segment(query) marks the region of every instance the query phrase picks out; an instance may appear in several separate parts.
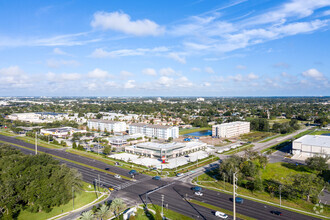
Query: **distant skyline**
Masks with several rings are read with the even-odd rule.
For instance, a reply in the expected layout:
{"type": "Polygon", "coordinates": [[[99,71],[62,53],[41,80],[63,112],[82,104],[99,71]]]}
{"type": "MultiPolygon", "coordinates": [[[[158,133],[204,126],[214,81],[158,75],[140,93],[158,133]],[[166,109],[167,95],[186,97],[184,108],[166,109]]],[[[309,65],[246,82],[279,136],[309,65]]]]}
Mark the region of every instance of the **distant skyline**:
{"type": "Polygon", "coordinates": [[[139,96],[216,96],[220,97],[273,96],[330,96],[330,34],[329,30],[330,16],[330,0],[251,1],[245,0],[221,1],[208,0],[154,1],[97,1],[40,1],[0,1],[0,96],[139,96]]]}

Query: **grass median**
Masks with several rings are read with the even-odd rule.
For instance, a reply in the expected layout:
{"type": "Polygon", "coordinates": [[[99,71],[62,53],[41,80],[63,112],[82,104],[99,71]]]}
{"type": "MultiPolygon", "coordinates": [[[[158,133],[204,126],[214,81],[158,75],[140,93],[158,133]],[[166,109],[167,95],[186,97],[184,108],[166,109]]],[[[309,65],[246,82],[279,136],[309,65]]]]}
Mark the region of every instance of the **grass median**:
{"type": "MultiPolygon", "coordinates": [[[[88,168],[102,172],[113,175],[117,174],[116,173],[109,171],[108,171],[98,168],[91,166],[75,161],[71,160],[61,157],[46,153],[42,152],[43,151],[38,151],[38,153],[42,153],[47,154],[55,158],[56,158],[69,162],[77,164],[88,168]]],[[[35,152],[35,150],[30,148],[19,145],[4,141],[0,141],[0,143],[3,143],[16,146],[22,148],[35,152]]],[[[124,179],[128,180],[132,180],[134,179],[125,176],[119,175],[124,179]]]]}
{"type": "MultiPolygon", "coordinates": [[[[226,215],[230,215],[233,216],[233,212],[219,207],[202,202],[195,200],[191,199],[190,201],[189,199],[189,202],[200,206],[204,206],[203,207],[211,209],[215,211],[219,211],[228,214],[226,215]]],[[[241,218],[239,219],[250,220],[255,220],[257,219],[238,213],[236,213],[236,217],[241,218]]]]}
{"type": "Polygon", "coordinates": [[[199,128],[185,129],[183,129],[179,131],[179,135],[183,135],[196,132],[209,130],[213,128],[210,127],[203,127],[199,128]]]}

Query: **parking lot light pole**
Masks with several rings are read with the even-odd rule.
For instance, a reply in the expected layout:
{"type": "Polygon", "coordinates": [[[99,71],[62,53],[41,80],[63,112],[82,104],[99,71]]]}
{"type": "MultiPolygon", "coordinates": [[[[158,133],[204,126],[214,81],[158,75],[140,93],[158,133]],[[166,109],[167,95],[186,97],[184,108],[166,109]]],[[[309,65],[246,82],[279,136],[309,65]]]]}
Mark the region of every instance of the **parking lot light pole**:
{"type": "Polygon", "coordinates": [[[161,216],[163,217],[164,216],[163,211],[163,205],[164,199],[164,195],[161,195],[162,201],[162,209],[161,216]]]}
{"type": "Polygon", "coordinates": [[[37,155],[37,131],[35,134],[35,155],[37,155]]]}

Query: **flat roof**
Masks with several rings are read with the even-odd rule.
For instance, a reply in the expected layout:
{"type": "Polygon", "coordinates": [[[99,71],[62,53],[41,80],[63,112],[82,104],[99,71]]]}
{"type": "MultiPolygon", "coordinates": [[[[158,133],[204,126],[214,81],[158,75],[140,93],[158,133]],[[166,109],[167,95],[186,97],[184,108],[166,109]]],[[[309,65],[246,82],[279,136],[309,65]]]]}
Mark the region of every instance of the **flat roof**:
{"type": "Polygon", "coordinates": [[[145,127],[152,128],[167,129],[172,127],[173,126],[158,125],[149,124],[143,123],[133,123],[131,124],[130,125],[130,126],[145,127]]]}
{"type": "Polygon", "coordinates": [[[122,123],[124,122],[116,121],[109,120],[97,119],[91,119],[88,121],[95,122],[104,123],[111,124],[122,123]]]}
{"type": "Polygon", "coordinates": [[[246,123],[250,124],[250,122],[244,121],[237,121],[233,122],[225,123],[214,125],[212,125],[216,127],[223,126],[230,126],[242,124],[248,124],[246,123]]]}
{"type": "Polygon", "coordinates": [[[168,143],[164,144],[151,142],[144,142],[146,143],[142,143],[136,144],[136,147],[146,148],[158,150],[159,149],[173,149],[187,147],[192,147],[201,145],[205,145],[205,143],[201,142],[186,142],[188,143],[176,142],[168,143]]]}
{"type": "Polygon", "coordinates": [[[295,142],[301,143],[305,145],[310,145],[317,146],[326,147],[330,148],[330,136],[322,135],[306,135],[304,136],[299,138],[294,141],[295,142]]]}

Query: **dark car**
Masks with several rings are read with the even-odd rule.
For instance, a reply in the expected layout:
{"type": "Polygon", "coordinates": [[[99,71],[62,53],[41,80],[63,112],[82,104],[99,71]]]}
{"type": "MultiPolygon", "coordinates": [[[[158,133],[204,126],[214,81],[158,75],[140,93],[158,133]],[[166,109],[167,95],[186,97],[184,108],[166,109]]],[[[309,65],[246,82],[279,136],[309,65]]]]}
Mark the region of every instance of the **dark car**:
{"type": "Polygon", "coordinates": [[[193,191],[198,192],[202,191],[202,188],[198,186],[195,186],[191,188],[193,191]]]}
{"type": "Polygon", "coordinates": [[[271,211],[271,213],[279,216],[282,216],[282,212],[278,211],[273,211],[275,210],[271,211]]]}
{"type": "Polygon", "coordinates": [[[157,180],[160,180],[162,178],[160,176],[156,176],[151,179],[157,180]]]}
{"type": "Polygon", "coordinates": [[[110,170],[110,168],[105,168],[105,170],[110,170]]]}
{"type": "Polygon", "coordinates": [[[244,201],[242,198],[238,197],[236,197],[235,200],[236,203],[243,204],[243,200],[244,201]]]}
{"type": "Polygon", "coordinates": [[[129,173],[131,175],[136,175],[137,173],[137,171],[135,170],[130,170],[129,173]]]}

